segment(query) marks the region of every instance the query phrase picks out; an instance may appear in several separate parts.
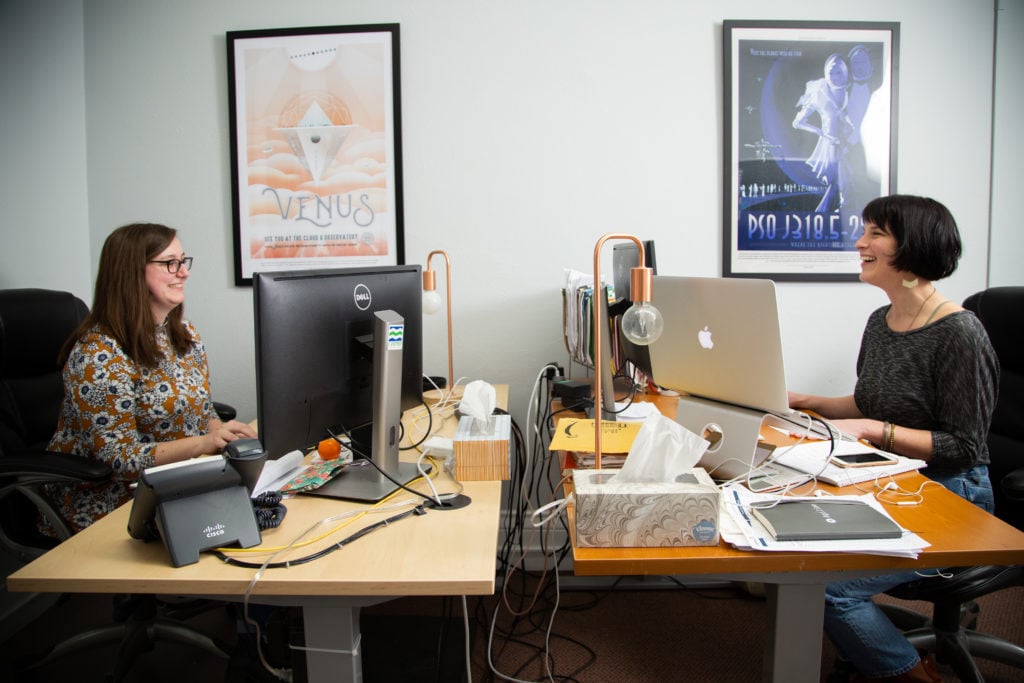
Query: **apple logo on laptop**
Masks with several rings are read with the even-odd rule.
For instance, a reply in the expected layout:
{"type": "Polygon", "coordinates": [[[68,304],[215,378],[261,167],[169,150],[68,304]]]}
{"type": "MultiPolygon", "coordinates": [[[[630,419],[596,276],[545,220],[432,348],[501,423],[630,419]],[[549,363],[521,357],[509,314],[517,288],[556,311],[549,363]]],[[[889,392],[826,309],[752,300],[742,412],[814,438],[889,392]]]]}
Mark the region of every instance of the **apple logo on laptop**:
{"type": "Polygon", "coordinates": [[[712,349],[714,345],[712,337],[712,333],[706,325],[702,330],[697,333],[698,340],[701,346],[706,349],[712,349]]]}

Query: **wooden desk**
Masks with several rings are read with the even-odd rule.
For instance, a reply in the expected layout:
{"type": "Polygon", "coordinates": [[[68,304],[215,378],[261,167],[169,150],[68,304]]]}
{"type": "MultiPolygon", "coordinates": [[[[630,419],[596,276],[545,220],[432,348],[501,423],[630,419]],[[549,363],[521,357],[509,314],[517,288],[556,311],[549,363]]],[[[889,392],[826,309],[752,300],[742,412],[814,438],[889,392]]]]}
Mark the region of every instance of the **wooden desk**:
{"type": "MultiPolygon", "coordinates": [[[[465,482],[464,494],[472,498],[472,504],[456,511],[430,511],[422,516],[414,516],[370,534],[318,560],[284,569],[268,569],[252,589],[251,600],[256,603],[302,606],[307,649],[306,659],[309,681],[361,681],[359,608],[408,595],[489,595],[494,593],[501,490],[501,481],[465,482]]],[[[8,586],[14,591],[39,592],[181,594],[242,600],[256,571],[228,565],[205,553],[198,563],[174,569],[161,542],[145,543],[130,538],[126,530],[131,505],[125,505],[9,577],[8,586]]],[[[261,548],[286,546],[318,521],[353,509],[372,510],[370,506],[310,496],[299,496],[287,501],[288,512],[281,527],[263,532],[261,548]]],[[[399,512],[394,509],[389,512],[364,514],[317,544],[291,550],[277,559],[303,556],[343,539],[354,531],[399,512]]],[[[263,563],[269,555],[237,552],[232,556],[263,563]]],[[[446,475],[434,481],[441,493],[454,489],[446,475]]],[[[454,419],[442,424],[437,433],[454,433],[454,419]]],[[[413,498],[411,493],[398,492],[390,501],[413,498]]],[[[507,400],[507,386],[497,399],[502,406],[507,400]]],[[[315,538],[335,525],[330,525],[309,536],[315,538]]],[[[422,480],[416,487],[427,492],[422,480]]],[[[416,459],[411,453],[402,459],[416,459]]]]}
{"type": "MultiPolygon", "coordinates": [[[[738,550],[722,541],[715,547],[661,548],[583,548],[576,545],[574,518],[570,509],[569,527],[573,542],[574,572],[578,575],[698,575],[720,577],[727,580],[766,583],[769,621],[764,656],[764,679],[784,683],[819,681],[825,585],[830,581],[903,569],[952,567],[988,564],[1005,565],[1024,563],[1024,534],[940,486],[926,486],[923,491],[924,502],[917,506],[885,506],[897,522],[932,544],[915,559],[839,552],[758,552],[738,550]]],[[[904,488],[915,490],[926,478],[915,472],[899,475],[894,479],[904,488]]],[[[674,398],[651,397],[663,414],[675,418],[674,398]]],[[[843,489],[818,485],[833,492],[857,493],[853,487],[843,489]]]]}

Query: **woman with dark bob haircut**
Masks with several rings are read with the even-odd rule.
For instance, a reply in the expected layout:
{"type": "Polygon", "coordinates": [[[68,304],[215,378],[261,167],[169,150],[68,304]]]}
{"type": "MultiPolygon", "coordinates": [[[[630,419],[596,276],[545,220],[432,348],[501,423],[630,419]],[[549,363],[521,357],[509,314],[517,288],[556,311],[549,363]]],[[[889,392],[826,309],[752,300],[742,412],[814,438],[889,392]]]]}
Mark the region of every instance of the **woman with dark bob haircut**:
{"type": "MultiPolygon", "coordinates": [[[[790,393],[790,406],[814,411],[831,420],[840,431],[872,442],[884,450],[928,462],[925,473],[934,481],[991,513],[994,499],[988,475],[989,456],[986,439],[996,398],[999,365],[985,330],[973,313],[938,293],[934,283],[954,273],[963,250],[957,225],[947,208],[931,198],[895,194],[870,201],[863,210],[864,233],[855,243],[861,259],[860,279],[881,289],[890,302],[870,314],[861,340],[854,394],[832,397],[790,393]]],[[[826,591],[825,630],[842,657],[850,661],[858,671],[851,680],[941,682],[941,677],[930,660],[924,660],[872,600],[872,596],[921,577],[921,572],[909,571],[828,584],[826,591]]]]}
{"type": "Polygon", "coordinates": [[[114,471],[112,481],[102,486],[54,485],[49,491],[74,531],[81,530],[131,498],[131,485],[145,468],[221,452],[229,441],[257,436],[251,427],[236,421],[221,422],[212,408],[206,351],[197,331],[183,316],[185,287],[194,258],[186,256],[175,230],[163,225],[142,223],[123,226],[109,235],[102,247],[91,312],[67,341],[62,352],[64,395],[56,431],[50,442],[50,450],[72,453],[109,463],[114,471]]]}

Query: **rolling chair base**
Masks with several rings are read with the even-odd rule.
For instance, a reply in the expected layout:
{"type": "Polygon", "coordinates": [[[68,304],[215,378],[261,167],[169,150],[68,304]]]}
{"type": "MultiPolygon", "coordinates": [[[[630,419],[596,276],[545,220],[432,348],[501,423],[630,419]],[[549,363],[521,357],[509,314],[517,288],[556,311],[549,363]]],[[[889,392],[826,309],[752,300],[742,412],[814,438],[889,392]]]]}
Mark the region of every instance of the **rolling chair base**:
{"type": "Polygon", "coordinates": [[[1004,640],[986,634],[964,629],[949,634],[930,628],[910,630],[904,634],[910,643],[918,650],[935,654],[936,660],[951,667],[963,683],[984,683],[984,679],[979,671],[974,659],[976,657],[1024,669],[1024,648],[1004,640]]]}
{"type": "Polygon", "coordinates": [[[97,628],[76,635],[58,644],[39,659],[23,667],[21,671],[29,671],[41,668],[68,655],[114,643],[121,643],[114,665],[113,680],[118,681],[125,677],[138,656],[151,649],[158,642],[171,642],[197,648],[224,660],[230,659],[230,652],[212,638],[186,626],[171,621],[157,620],[150,623],[134,622],[97,628]]]}

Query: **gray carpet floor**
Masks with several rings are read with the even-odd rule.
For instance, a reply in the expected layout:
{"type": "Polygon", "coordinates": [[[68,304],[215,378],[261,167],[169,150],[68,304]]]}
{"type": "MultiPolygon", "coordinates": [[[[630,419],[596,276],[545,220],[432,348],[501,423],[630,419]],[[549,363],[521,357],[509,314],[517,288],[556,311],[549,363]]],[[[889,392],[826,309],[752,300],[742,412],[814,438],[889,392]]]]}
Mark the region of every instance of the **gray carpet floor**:
{"type": "MultiPolygon", "coordinates": [[[[473,682],[512,679],[593,682],[620,681],[637,683],[675,681],[730,682],[760,680],[765,629],[765,602],[737,587],[667,590],[563,591],[552,621],[550,593],[534,601],[532,595],[509,596],[508,605],[497,596],[468,599],[472,638],[473,682]],[[493,639],[489,639],[495,606],[499,607],[493,639]],[[545,642],[550,656],[547,670],[544,663],[545,642]]],[[[406,598],[363,609],[365,681],[464,681],[464,649],[461,600],[444,598],[406,598]]],[[[10,672],[19,659],[86,627],[110,622],[111,596],[72,596],[0,645],[0,671],[10,672]]],[[[162,642],[139,659],[128,681],[201,683],[226,680],[227,662],[193,649],[162,642]]],[[[1024,589],[1018,587],[982,599],[979,629],[1024,645],[1024,589]]],[[[104,681],[117,649],[112,645],[73,655],[38,671],[27,681],[104,681]]],[[[234,648],[236,625],[231,608],[219,608],[194,618],[192,624],[234,648]]],[[[1021,683],[1024,674],[987,661],[982,665],[988,683],[1021,683]]],[[[822,682],[833,668],[834,648],[823,638],[822,682]]],[[[924,604],[900,603],[923,610],[924,604]]],[[[946,682],[957,679],[946,669],[946,682]]]]}

